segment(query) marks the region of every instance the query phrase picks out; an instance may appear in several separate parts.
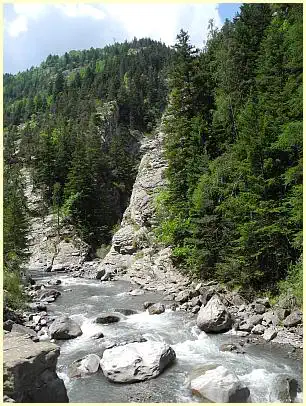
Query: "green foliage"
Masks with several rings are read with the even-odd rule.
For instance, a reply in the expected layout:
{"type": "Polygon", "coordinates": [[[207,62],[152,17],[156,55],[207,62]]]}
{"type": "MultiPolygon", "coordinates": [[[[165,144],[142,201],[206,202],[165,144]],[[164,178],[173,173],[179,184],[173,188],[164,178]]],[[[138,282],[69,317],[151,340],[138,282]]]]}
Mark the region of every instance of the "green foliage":
{"type": "Polygon", "coordinates": [[[233,286],[240,286],[244,292],[267,291],[274,295],[290,286],[297,296],[301,298],[301,266],[299,262],[302,249],[302,18],[301,5],[246,4],[242,6],[238,17],[232,22],[226,21],[220,32],[211,25],[209,39],[203,52],[198,54],[189,43],[187,33],[181,32],[177,38],[175,67],[171,70],[169,80],[170,88],[169,105],[165,119],[167,171],[168,185],[160,198],[161,223],[156,230],[160,240],[172,246],[174,258],[186,271],[206,279],[213,278],[233,286]]]}
{"type": "Polygon", "coordinates": [[[159,42],[148,39],[135,40],[118,44],[99,49],[66,52],[63,56],[51,55],[38,67],[13,75],[4,75],[4,121],[12,143],[19,139],[19,147],[18,158],[27,164],[33,172],[35,186],[42,191],[46,205],[53,208],[59,221],[60,216],[68,217],[78,230],[81,236],[95,248],[110,241],[112,228],[120,219],[127,205],[135,178],[139,161],[139,137],[136,133],[151,131],[159,121],[166,103],[167,92],[166,73],[172,53],[171,49],[159,42]]]}

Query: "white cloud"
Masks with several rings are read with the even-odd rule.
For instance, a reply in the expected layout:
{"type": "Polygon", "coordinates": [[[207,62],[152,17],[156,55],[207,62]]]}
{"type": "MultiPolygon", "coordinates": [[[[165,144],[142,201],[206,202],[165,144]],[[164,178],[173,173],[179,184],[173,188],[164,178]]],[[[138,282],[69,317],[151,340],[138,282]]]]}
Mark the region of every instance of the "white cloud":
{"type": "Polygon", "coordinates": [[[203,41],[206,39],[208,22],[213,17],[216,27],[222,26],[217,4],[191,4],[177,3],[163,4],[157,3],[153,4],[147,3],[143,4],[137,3],[103,3],[87,4],[83,3],[71,4],[54,4],[54,5],[31,3],[25,4],[16,4],[13,6],[17,17],[12,21],[6,22],[6,27],[10,36],[16,37],[22,33],[27,31],[32,19],[36,21],[46,16],[56,10],[68,18],[76,18],[85,17],[95,20],[104,20],[112,26],[118,22],[126,32],[127,39],[146,37],[150,37],[156,40],[161,40],[169,45],[174,45],[176,36],[181,28],[189,32],[191,43],[199,47],[203,47],[203,41]]]}
{"type": "Polygon", "coordinates": [[[26,32],[28,28],[28,22],[26,17],[22,15],[18,15],[16,19],[11,22],[6,22],[6,27],[8,32],[11,37],[18,37],[19,34],[23,32],[26,32]]]}
{"type": "Polygon", "coordinates": [[[49,6],[47,5],[36,3],[28,3],[24,4],[18,3],[20,4],[14,4],[14,10],[16,14],[24,16],[29,19],[33,19],[36,20],[38,19],[48,12],[49,6]]]}
{"type": "Polygon", "coordinates": [[[216,26],[220,27],[222,25],[216,4],[141,4],[107,4],[99,6],[104,10],[115,20],[121,22],[128,33],[130,39],[134,37],[150,37],[157,40],[161,39],[166,44],[170,45],[175,44],[176,36],[181,28],[185,29],[190,35],[191,43],[197,46],[202,46],[207,34],[208,21],[213,18],[216,26]]]}
{"type": "Polygon", "coordinates": [[[62,11],[66,16],[71,17],[89,17],[94,19],[101,20],[105,18],[105,13],[99,8],[95,6],[87,4],[67,4],[65,5],[55,5],[55,8],[56,7],[62,11]]]}

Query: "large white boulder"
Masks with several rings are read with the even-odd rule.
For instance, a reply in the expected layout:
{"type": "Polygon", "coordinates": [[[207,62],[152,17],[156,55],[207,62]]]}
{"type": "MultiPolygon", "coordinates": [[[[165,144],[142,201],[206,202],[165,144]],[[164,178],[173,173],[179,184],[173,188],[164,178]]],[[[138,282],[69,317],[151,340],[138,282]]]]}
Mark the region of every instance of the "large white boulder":
{"type": "Polygon", "coordinates": [[[249,389],[243,385],[236,375],[222,366],[218,366],[211,369],[207,369],[203,374],[190,381],[190,386],[193,393],[211,402],[220,403],[242,403],[246,402],[250,394],[249,389]]]}
{"type": "Polygon", "coordinates": [[[105,376],[110,380],[114,382],[120,382],[124,383],[131,382],[137,382],[147,380],[155,377],[160,374],[163,370],[175,360],[176,355],[173,349],[167,344],[163,342],[148,341],[146,342],[128,344],[105,350],[100,365],[105,376]]]}
{"type": "Polygon", "coordinates": [[[197,326],[202,330],[207,333],[217,333],[226,331],[230,329],[232,324],[232,319],[230,314],[227,310],[225,306],[222,302],[218,295],[214,295],[205,306],[202,306],[198,314],[197,319],[197,326]]]}

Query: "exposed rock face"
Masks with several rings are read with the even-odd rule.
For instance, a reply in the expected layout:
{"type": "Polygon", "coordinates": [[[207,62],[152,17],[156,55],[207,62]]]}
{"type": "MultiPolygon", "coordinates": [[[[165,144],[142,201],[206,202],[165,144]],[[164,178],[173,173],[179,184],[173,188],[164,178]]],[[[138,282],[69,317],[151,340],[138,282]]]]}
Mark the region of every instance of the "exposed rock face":
{"type": "Polygon", "coordinates": [[[26,266],[29,271],[46,269],[55,270],[56,266],[60,264],[63,269],[74,269],[80,266],[83,262],[88,253],[89,246],[77,237],[74,228],[70,225],[68,225],[61,221],[58,228],[56,218],[51,214],[46,214],[47,209],[44,205],[42,195],[39,191],[35,191],[33,187],[33,182],[30,173],[27,168],[23,168],[22,173],[25,186],[24,191],[28,207],[31,213],[30,221],[30,225],[28,237],[29,261],[26,266]]]}
{"type": "Polygon", "coordinates": [[[203,374],[194,379],[192,379],[190,385],[193,393],[199,395],[210,402],[223,403],[246,403],[250,393],[249,389],[242,384],[236,375],[222,366],[218,366],[215,368],[209,369],[203,374]]]}
{"type": "Polygon", "coordinates": [[[214,295],[209,301],[206,306],[202,306],[198,314],[197,319],[197,324],[200,329],[208,333],[216,333],[223,332],[229,330],[232,324],[231,316],[222,302],[218,296],[219,295],[214,295]]]}
{"type": "Polygon", "coordinates": [[[144,381],[158,376],[163,370],[175,360],[176,356],[174,351],[170,346],[162,342],[148,341],[146,342],[129,344],[112,348],[104,351],[100,365],[105,376],[111,381],[124,383],[144,381]]]}
{"type": "Polygon", "coordinates": [[[163,143],[164,135],[161,130],[154,138],[146,138],[142,141],[141,150],[143,154],[134,185],[129,205],[123,216],[120,229],[113,236],[111,249],[97,268],[85,273],[85,277],[104,279],[107,273],[107,280],[119,274],[121,278],[131,279],[144,289],[162,291],[167,292],[175,286],[178,290],[183,290],[183,284],[188,282],[188,278],[182,275],[174,268],[171,257],[171,249],[164,247],[157,243],[152,228],[157,224],[155,205],[155,196],[166,184],[164,173],[167,163],[163,156],[163,143]]]}
{"type": "Polygon", "coordinates": [[[78,337],[78,336],[82,335],[82,331],[79,325],[67,316],[62,316],[58,318],[51,324],[50,328],[50,332],[51,338],[57,339],[60,340],[64,340],[78,337]]]}
{"type": "Polygon", "coordinates": [[[69,402],[67,395],[66,389],[63,382],[56,374],[56,363],[60,352],[58,346],[49,342],[44,342],[34,343],[31,339],[27,338],[22,334],[16,332],[6,334],[4,337],[3,350],[4,348],[4,394],[17,402],[34,402],[38,403],[69,402]]]}

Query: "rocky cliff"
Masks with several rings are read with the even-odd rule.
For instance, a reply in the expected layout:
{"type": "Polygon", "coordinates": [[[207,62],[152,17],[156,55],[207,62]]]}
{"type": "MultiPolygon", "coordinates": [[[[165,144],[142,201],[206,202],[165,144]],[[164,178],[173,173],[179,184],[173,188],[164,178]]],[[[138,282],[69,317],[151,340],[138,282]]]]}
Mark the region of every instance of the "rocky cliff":
{"type": "Polygon", "coordinates": [[[151,290],[169,291],[175,285],[188,285],[188,279],[175,270],[171,258],[171,248],[163,246],[157,242],[153,231],[156,224],[155,196],[166,184],[164,173],[167,167],[167,163],[163,155],[163,145],[164,133],[160,130],[151,138],[144,138],[141,144],[141,150],[142,156],[129,204],[123,216],[119,230],[114,234],[110,250],[95,272],[87,273],[87,276],[103,280],[118,274],[132,280],[145,289],[151,290]]]}
{"type": "Polygon", "coordinates": [[[34,343],[31,338],[27,338],[24,334],[16,332],[5,333],[3,345],[4,359],[3,393],[5,401],[47,403],[58,402],[56,403],[69,402],[67,395],[66,389],[63,382],[56,374],[56,364],[59,353],[59,347],[53,343],[47,342],[34,343]]]}
{"type": "Polygon", "coordinates": [[[25,267],[29,272],[45,270],[57,270],[61,271],[78,269],[86,257],[89,247],[77,236],[73,227],[63,221],[57,222],[57,218],[45,206],[40,192],[34,190],[31,175],[27,168],[23,168],[22,172],[24,181],[24,190],[30,216],[29,222],[30,224],[28,236],[28,242],[29,260],[25,267]]]}

